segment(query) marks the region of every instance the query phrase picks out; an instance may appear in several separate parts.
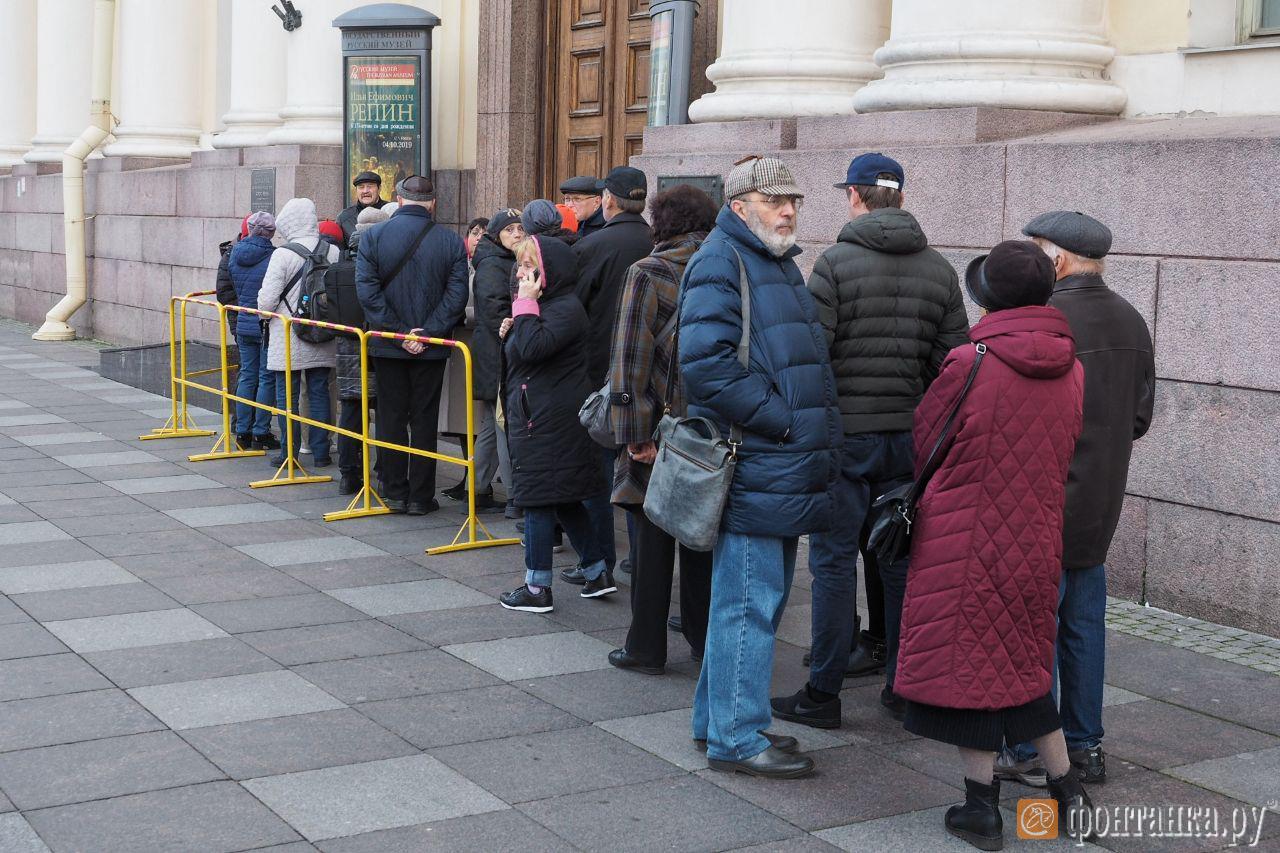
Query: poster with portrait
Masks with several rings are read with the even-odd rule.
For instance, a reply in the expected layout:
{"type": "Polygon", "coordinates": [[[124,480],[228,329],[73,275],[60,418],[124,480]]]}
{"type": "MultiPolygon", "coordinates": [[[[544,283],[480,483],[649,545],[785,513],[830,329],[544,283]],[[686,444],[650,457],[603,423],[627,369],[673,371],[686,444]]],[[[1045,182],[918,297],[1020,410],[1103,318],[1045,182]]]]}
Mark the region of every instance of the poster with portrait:
{"type": "Polygon", "coordinates": [[[397,181],[417,172],[421,156],[422,132],[421,64],[418,56],[347,56],[346,61],[346,79],[348,112],[347,137],[347,192],[351,193],[350,181],[362,171],[374,171],[382,177],[381,196],[392,201],[397,181]]]}

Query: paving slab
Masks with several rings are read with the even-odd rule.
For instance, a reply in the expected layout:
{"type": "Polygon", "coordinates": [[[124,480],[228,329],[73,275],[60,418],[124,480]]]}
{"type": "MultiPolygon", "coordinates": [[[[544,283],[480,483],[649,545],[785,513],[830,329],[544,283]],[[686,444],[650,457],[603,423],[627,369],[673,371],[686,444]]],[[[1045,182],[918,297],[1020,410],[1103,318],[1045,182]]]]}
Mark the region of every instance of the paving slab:
{"type": "Polygon", "coordinates": [[[125,533],[80,537],[80,541],[104,556],[111,557],[131,556],[149,554],[168,554],[177,556],[187,551],[205,548],[214,544],[213,540],[196,530],[184,527],[180,529],[135,533],[125,533]]]}
{"type": "MultiPolygon", "coordinates": [[[[947,833],[944,827],[944,818],[947,807],[925,809],[818,831],[816,836],[842,850],[849,851],[862,851],[873,850],[885,853],[912,853],[923,850],[963,853],[974,849],[970,844],[947,833]]],[[[1064,834],[1053,840],[1021,839],[1017,833],[1016,816],[1012,810],[1002,809],[1004,824],[1004,849],[1033,851],[1037,850],[1062,851],[1079,848],[1064,834]]]]}
{"type": "Polygon", "coordinates": [[[569,848],[566,841],[513,808],[394,829],[384,830],[319,842],[317,846],[325,853],[419,853],[424,850],[446,850],[452,853],[490,853],[518,846],[521,853],[561,853],[569,848]]]}
{"type": "Polygon", "coordinates": [[[188,609],[179,609],[153,611],[50,622],[45,625],[56,636],[77,652],[85,653],[226,637],[226,632],[188,609]]]}
{"type": "Polygon", "coordinates": [[[40,412],[29,414],[0,416],[0,428],[9,428],[21,426],[40,425],[60,423],[67,423],[64,418],[40,412]]]}
{"type": "Polygon", "coordinates": [[[550,621],[544,615],[505,610],[496,601],[484,606],[383,617],[383,621],[436,646],[468,643],[527,636],[544,633],[562,633],[563,626],[550,621]]]}
{"type": "Polygon", "coordinates": [[[365,614],[322,593],[308,594],[194,605],[192,609],[233,634],[367,619],[365,614]]]}
{"type": "Polygon", "coordinates": [[[1280,738],[1163,702],[1146,700],[1107,709],[1103,719],[1107,734],[1106,744],[1108,753],[1152,769],[1161,769],[1208,759],[1224,757],[1242,752],[1262,750],[1280,746],[1280,738]]]}
{"type": "Polygon", "coordinates": [[[106,515],[146,513],[149,507],[132,498],[116,494],[106,497],[71,498],[25,502],[26,507],[45,519],[52,520],[106,515]]]}
{"type": "Polygon", "coordinates": [[[136,450],[127,451],[68,454],[64,455],[52,455],[53,459],[66,466],[79,469],[89,469],[98,467],[128,465],[143,463],[150,463],[162,461],[160,457],[145,451],[136,450]]]}
{"type": "Polygon", "coordinates": [[[328,594],[372,616],[377,617],[400,614],[469,607],[492,604],[491,598],[453,580],[444,578],[437,579],[328,590],[328,594]]]}
{"type": "Polygon", "coordinates": [[[159,730],[165,727],[122,690],[107,689],[6,702],[0,706],[0,752],[96,739],[159,730]]]}
{"type": "MultiPolygon", "coordinates": [[[[266,521],[209,527],[200,529],[203,534],[214,540],[233,547],[290,541],[295,541],[302,536],[315,540],[325,539],[340,536],[339,532],[321,522],[314,522],[296,518],[284,521],[266,521]]],[[[265,503],[258,506],[266,507],[271,505],[265,503]]]]}
{"type": "Polygon", "coordinates": [[[225,778],[220,770],[171,732],[153,732],[0,754],[0,784],[20,809],[27,810],[193,784],[225,778]]]}
{"type": "Polygon", "coordinates": [[[379,556],[301,564],[280,567],[283,572],[315,588],[323,590],[431,579],[438,577],[437,573],[426,568],[411,560],[385,555],[379,556]]]}
{"type": "Polygon", "coordinates": [[[240,851],[298,839],[297,833],[237,784],[223,781],[163,790],[29,812],[26,818],[56,850],[128,850],[132,853],[187,850],[214,851],[240,851]]]}
{"type": "Polygon", "coordinates": [[[280,670],[279,665],[236,638],[225,638],[150,646],[87,654],[85,658],[117,685],[124,688],[141,687],[280,670]]]}
{"type": "Polygon", "coordinates": [[[1277,813],[1271,820],[1280,820],[1280,747],[1265,750],[1254,751],[1183,765],[1166,771],[1169,775],[1254,805],[1268,807],[1277,813]]]}
{"type": "Polygon", "coordinates": [[[183,525],[173,519],[139,505],[136,511],[128,514],[112,514],[58,519],[54,522],[59,528],[76,537],[98,536],[112,534],[133,534],[182,529],[183,525]]]}
{"type": "Polygon", "coordinates": [[[583,726],[585,722],[508,684],[449,693],[415,696],[362,704],[357,710],[422,749],[465,743],[519,734],[583,726]]]}
{"type": "Polygon", "coordinates": [[[240,780],[417,754],[418,750],[407,742],[351,709],[335,710],[185,730],[181,736],[232,778],[240,780]]]}
{"type": "Polygon", "coordinates": [[[507,681],[523,680],[610,667],[606,656],[613,649],[610,645],[578,632],[564,632],[472,643],[454,644],[441,647],[446,651],[507,681]]]}
{"type": "Polygon", "coordinates": [[[47,521],[31,521],[6,524],[0,524],[0,546],[68,540],[72,538],[69,534],[47,521]]]}
{"type": "Polygon", "coordinates": [[[127,495],[151,495],[161,493],[201,490],[222,487],[219,483],[201,475],[191,474],[187,475],[106,480],[103,484],[127,495]]]}
{"type": "Polygon", "coordinates": [[[115,562],[141,579],[148,581],[159,578],[200,574],[207,574],[264,568],[263,564],[233,549],[211,543],[209,548],[183,552],[177,560],[173,554],[149,554],[115,557],[115,562]]]}
{"type": "Polygon", "coordinates": [[[130,695],[173,729],[186,729],[337,709],[346,706],[328,694],[291,672],[275,671],[135,688],[129,690],[130,695]]]}
{"type": "Polygon", "coordinates": [[[57,621],[174,608],[179,604],[148,584],[135,582],[18,594],[12,596],[13,601],[39,621],[57,621]]]}
{"type": "Polygon", "coordinates": [[[208,574],[183,575],[161,578],[151,578],[150,583],[184,605],[310,594],[315,592],[312,588],[277,570],[263,568],[208,574]]]}
{"type": "Polygon", "coordinates": [[[508,805],[430,756],[419,755],[250,780],[243,785],[308,839],[313,841],[417,824],[424,822],[506,809],[508,805]]]}
{"type": "Polygon", "coordinates": [[[224,505],[162,510],[165,514],[191,527],[199,528],[246,524],[257,522],[286,521],[297,519],[293,514],[270,504],[255,501],[224,505]]]}
{"type": "Polygon", "coordinates": [[[32,622],[0,625],[0,660],[24,658],[63,653],[69,650],[51,634],[39,625],[32,622]]]}
{"type": "Polygon", "coordinates": [[[8,660],[0,660],[0,702],[92,690],[109,687],[111,683],[76,655],[68,653],[48,655],[37,658],[23,658],[8,660]]]}
{"type": "Polygon", "coordinates": [[[385,553],[379,549],[349,537],[336,536],[320,540],[309,539],[239,546],[238,550],[270,566],[276,567],[340,559],[378,556],[385,553]]]}
{"type": "Polygon", "coordinates": [[[311,663],[369,657],[427,649],[428,644],[379,621],[369,620],[256,632],[238,635],[240,639],[282,664],[289,666],[311,663]]]}
{"type": "Polygon", "coordinates": [[[359,703],[434,693],[450,692],[500,683],[497,678],[439,650],[424,650],[345,660],[309,664],[293,667],[294,671],[332,695],[348,703],[359,703]]]}
{"type": "Polygon", "coordinates": [[[19,813],[0,814],[0,849],[10,853],[48,853],[49,848],[25,819],[19,813]]]}
{"type": "Polygon", "coordinates": [[[10,545],[0,550],[0,569],[38,565],[50,565],[72,562],[82,562],[97,559],[101,559],[102,555],[77,540],[69,539],[58,541],[10,545]]]}
{"type": "Polygon", "coordinates": [[[603,669],[532,680],[513,682],[520,688],[583,719],[593,722],[689,707],[692,703],[696,682],[682,675],[673,672],[662,676],[650,676],[608,667],[603,669]]]}

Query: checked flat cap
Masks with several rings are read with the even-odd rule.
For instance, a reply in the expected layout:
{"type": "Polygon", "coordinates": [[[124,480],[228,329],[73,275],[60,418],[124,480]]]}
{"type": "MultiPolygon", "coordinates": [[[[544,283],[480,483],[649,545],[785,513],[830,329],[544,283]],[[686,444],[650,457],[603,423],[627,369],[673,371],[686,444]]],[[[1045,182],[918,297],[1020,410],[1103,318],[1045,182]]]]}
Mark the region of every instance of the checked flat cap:
{"type": "Polygon", "coordinates": [[[737,162],[725,180],[724,191],[726,198],[733,199],[752,191],[772,196],[787,196],[803,198],[803,193],[796,183],[788,167],[778,158],[754,155],[737,162]]]}

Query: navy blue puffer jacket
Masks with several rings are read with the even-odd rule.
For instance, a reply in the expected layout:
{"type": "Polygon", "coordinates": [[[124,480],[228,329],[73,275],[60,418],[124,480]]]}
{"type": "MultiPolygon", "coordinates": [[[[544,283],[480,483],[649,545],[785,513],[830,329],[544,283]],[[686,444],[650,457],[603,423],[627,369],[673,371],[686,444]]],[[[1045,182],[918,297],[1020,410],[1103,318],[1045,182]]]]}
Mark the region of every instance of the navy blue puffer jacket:
{"type": "Polygon", "coordinates": [[[678,353],[690,416],[710,418],[727,438],[730,423],[739,423],[744,433],[723,526],[730,532],[774,536],[795,536],[828,530],[833,522],[832,492],[839,473],[839,448],[843,440],[834,381],[824,334],[814,302],[794,261],[795,247],[783,258],[774,257],[726,204],[717,217],[717,225],[689,263],[683,287],[678,353]],[[751,313],[749,370],[736,359],[742,321],[738,262],[734,250],[742,257],[749,282],[751,313]]]}
{"type": "MultiPolygon", "coordinates": [[[[264,237],[246,237],[235,243],[231,250],[228,265],[228,271],[231,277],[239,306],[256,309],[259,292],[274,248],[271,240],[264,237]]],[[[261,339],[260,319],[257,315],[244,312],[236,312],[236,334],[251,339],[261,339]]]]}

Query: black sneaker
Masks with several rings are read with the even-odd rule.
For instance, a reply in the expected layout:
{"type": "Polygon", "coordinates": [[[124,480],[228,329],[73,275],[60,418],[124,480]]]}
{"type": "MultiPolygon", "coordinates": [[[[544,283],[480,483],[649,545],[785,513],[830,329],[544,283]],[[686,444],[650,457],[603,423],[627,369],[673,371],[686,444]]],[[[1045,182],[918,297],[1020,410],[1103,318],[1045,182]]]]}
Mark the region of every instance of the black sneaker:
{"type": "Polygon", "coordinates": [[[465,501],[467,496],[467,482],[465,479],[454,486],[442,491],[443,496],[456,501],[465,501]]]}
{"type": "Polygon", "coordinates": [[[403,500],[388,498],[384,500],[385,507],[392,513],[397,514],[405,514],[407,507],[407,502],[403,500]]]}
{"type": "Polygon", "coordinates": [[[281,445],[278,439],[272,433],[268,433],[262,436],[253,436],[253,449],[276,450],[280,449],[281,445]]]}
{"type": "Polygon", "coordinates": [[[586,580],[579,596],[585,598],[597,598],[616,593],[617,589],[610,571],[606,570],[593,580],[586,580]]]}
{"type": "Polygon", "coordinates": [[[630,556],[627,556],[617,563],[616,569],[619,573],[629,575],[632,573],[630,556]]]}
{"type": "Polygon", "coordinates": [[[360,491],[361,485],[361,478],[357,475],[342,475],[339,486],[339,493],[342,495],[351,495],[360,491]]]}
{"type": "Polygon", "coordinates": [[[441,508],[437,500],[433,499],[428,502],[418,502],[412,501],[408,502],[407,507],[406,514],[412,516],[424,516],[438,511],[441,508]]]}
{"type": "Polygon", "coordinates": [[[1102,784],[1106,782],[1105,755],[1100,744],[1090,749],[1069,751],[1069,758],[1072,766],[1078,770],[1080,781],[1086,784],[1102,784]]]}
{"type": "Polygon", "coordinates": [[[582,572],[581,566],[575,566],[561,570],[560,578],[567,583],[580,586],[586,584],[587,580],[582,572]]]}
{"type": "Polygon", "coordinates": [[[501,512],[505,509],[505,505],[501,502],[496,501],[493,496],[492,491],[487,492],[476,496],[475,506],[477,514],[494,514],[501,512]]]}
{"type": "Polygon", "coordinates": [[[248,451],[254,449],[254,442],[251,434],[236,434],[235,439],[237,445],[237,449],[241,451],[248,451]]]}
{"type": "Polygon", "coordinates": [[[662,675],[665,671],[665,664],[657,664],[647,663],[627,652],[625,648],[612,650],[608,656],[608,661],[612,666],[622,669],[629,669],[642,673],[652,675],[662,675]]]}
{"type": "Polygon", "coordinates": [[[838,694],[828,701],[816,701],[810,695],[807,684],[796,693],[790,696],[778,697],[770,699],[774,718],[800,723],[816,728],[831,729],[839,728],[842,724],[841,715],[841,703],[838,694]]]}
{"type": "Polygon", "coordinates": [[[537,613],[545,613],[553,610],[552,593],[550,587],[543,587],[537,595],[529,591],[527,585],[522,585],[511,592],[504,594],[500,597],[500,603],[505,609],[537,613]]]}

